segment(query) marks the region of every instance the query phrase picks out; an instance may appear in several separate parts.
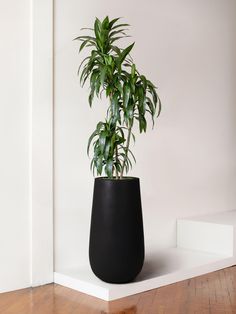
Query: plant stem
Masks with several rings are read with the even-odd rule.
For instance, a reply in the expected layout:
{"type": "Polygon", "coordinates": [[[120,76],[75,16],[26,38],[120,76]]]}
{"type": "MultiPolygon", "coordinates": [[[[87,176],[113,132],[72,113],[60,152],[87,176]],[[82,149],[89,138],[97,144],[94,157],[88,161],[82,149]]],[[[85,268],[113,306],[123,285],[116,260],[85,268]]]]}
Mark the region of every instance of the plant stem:
{"type": "Polygon", "coordinates": [[[125,154],[121,170],[120,179],[124,178],[123,177],[124,170],[125,164],[125,163],[127,160],[128,153],[130,144],[131,132],[133,124],[133,120],[128,129],[128,131],[127,144],[125,150],[125,154]]]}
{"type": "MultiPolygon", "coordinates": [[[[115,152],[115,159],[117,165],[118,163],[118,150],[116,145],[115,152]]],[[[115,171],[116,179],[119,179],[118,171],[117,167],[115,167],[115,171]]],[[[111,93],[110,100],[110,104],[112,101],[112,95],[111,93]]],[[[113,116],[113,112],[112,111],[111,118],[113,116]]]]}
{"type": "MultiPolygon", "coordinates": [[[[115,152],[115,156],[116,164],[118,164],[118,150],[116,145],[115,152]]],[[[118,174],[117,166],[116,168],[115,166],[116,179],[119,179],[118,174]]]]}

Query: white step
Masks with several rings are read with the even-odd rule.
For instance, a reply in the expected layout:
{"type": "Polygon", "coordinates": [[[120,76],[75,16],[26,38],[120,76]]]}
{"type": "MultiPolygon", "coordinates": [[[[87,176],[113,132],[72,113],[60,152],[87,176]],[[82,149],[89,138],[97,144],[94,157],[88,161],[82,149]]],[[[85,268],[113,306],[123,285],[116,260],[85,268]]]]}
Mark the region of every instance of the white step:
{"type": "Polygon", "coordinates": [[[102,299],[108,301],[117,299],[173,283],[200,275],[234,265],[236,260],[235,255],[235,241],[236,211],[222,213],[215,215],[186,219],[179,219],[177,222],[177,243],[178,247],[159,251],[154,250],[146,254],[145,264],[141,273],[135,282],[127,284],[118,285],[105,283],[98,279],[92,272],[89,265],[84,265],[74,269],[58,270],[54,275],[54,282],[79,291],[102,299]]]}
{"type": "Polygon", "coordinates": [[[182,219],[178,219],[177,224],[177,247],[188,249],[196,250],[213,253],[226,255],[231,256],[234,254],[234,233],[236,222],[236,211],[230,211],[212,215],[190,218],[182,219]]]}

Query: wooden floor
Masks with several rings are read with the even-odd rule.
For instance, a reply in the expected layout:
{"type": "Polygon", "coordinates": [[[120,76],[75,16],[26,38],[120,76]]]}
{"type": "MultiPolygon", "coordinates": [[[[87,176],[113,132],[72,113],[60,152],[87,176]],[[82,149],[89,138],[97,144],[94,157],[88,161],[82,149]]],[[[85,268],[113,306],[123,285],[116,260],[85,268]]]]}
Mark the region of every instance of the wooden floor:
{"type": "Polygon", "coordinates": [[[0,294],[0,314],[100,314],[198,314],[225,314],[236,313],[236,267],[233,267],[164,287],[114,301],[110,302],[106,302],[98,299],[55,284],[48,285],[31,289],[26,289],[13,292],[0,294]]]}

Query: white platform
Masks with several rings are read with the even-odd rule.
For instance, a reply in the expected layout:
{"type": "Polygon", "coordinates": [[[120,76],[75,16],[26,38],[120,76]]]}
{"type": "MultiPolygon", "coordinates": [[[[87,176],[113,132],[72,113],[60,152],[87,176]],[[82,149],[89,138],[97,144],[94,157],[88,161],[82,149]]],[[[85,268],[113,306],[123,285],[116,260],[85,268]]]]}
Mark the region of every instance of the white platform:
{"type": "Polygon", "coordinates": [[[153,251],[146,254],[145,264],[141,273],[134,283],[118,285],[105,283],[98,279],[92,272],[89,265],[84,265],[74,269],[62,270],[54,273],[54,282],[79,291],[108,301],[113,300],[159,287],[203,274],[234,265],[236,260],[235,249],[236,210],[219,214],[187,219],[179,219],[177,222],[177,247],[160,251],[153,251]]]}
{"type": "Polygon", "coordinates": [[[235,240],[234,236],[234,232],[236,225],[236,211],[229,211],[226,212],[210,215],[177,220],[177,247],[196,250],[204,251],[206,252],[232,256],[235,249],[234,244],[235,240]]]}

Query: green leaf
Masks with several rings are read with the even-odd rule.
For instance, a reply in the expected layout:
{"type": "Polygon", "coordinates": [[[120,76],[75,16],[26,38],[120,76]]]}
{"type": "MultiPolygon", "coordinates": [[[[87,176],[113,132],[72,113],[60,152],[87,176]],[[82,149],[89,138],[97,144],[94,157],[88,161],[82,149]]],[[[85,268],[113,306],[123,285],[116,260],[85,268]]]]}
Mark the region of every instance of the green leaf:
{"type": "Polygon", "coordinates": [[[82,40],[82,41],[86,40],[90,40],[94,42],[96,42],[96,38],[91,36],[79,36],[73,39],[74,40],[82,40]]]}
{"type": "Polygon", "coordinates": [[[147,123],[145,117],[143,115],[139,115],[138,122],[139,120],[139,130],[141,134],[143,131],[146,132],[147,123]]]}
{"type": "Polygon", "coordinates": [[[81,84],[82,86],[83,87],[88,78],[90,74],[90,72],[86,72],[88,73],[83,77],[83,80],[81,84]]]}
{"type": "Polygon", "coordinates": [[[102,24],[102,28],[108,29],[109,27],[109,20],[108,16],[106,16],[103,21],[102,24]]]}
{"type": "Polygon", "coordinates": [[[132,132],[131,135],[133,139],[133,140],[135,144],[135,139],[136,141],[135,136],[132,132]]]}
{"type": "Polygon", "coordinates": [[[104,151],[105,146],[106,142],[106,138],[107,134],[106,131],[102,131],[99,136],[99,140],[100,150],[102,154],[104,151]]]}
{"type": "Polygon", "coordinates": [[[119,109],[119,93],[116,92],[112,97],[111,100],[111,110],[114,122],[117,122],[115,121],[119,120],[120,116],[119,109]]]}
{"type": "Polygon", "coordinates": [[[128,150],[132,157],[135,163],[136,163],[136,159],[134,155],[130,149],[128,150]]]}
{"type": "Polygon", "coordinates": [[[107,97],[111,95],[109,94],[111,94],[113,89],[112,86],[108,85],[106,88],[106,95],[107,97]]]}
{"type": "Polygon", "coordinates": [[[113,62],[114,63],[113,59],[111,55],[109,55],[107,61],[108,65],[112,66],[113,62]]]}
{"type": "Polygon", "coordinates": [[[145,91],[147,87],[147,81],[145,76],[143,75],[141,75],[140,78],[143,84],[145,91]]]}
{"type": "Polygon", "coordinates": [[[125,136],[123,130],[123,128],[118,126],[117,129],[118,133],[119,131],[122,138],[123,139],[125,140],[125,136]]]}
{"type": "Polygon", "coordinates": [[[122,172],[121,171],[121,163],[119,159],[117,159],[114,164],[115,167],[118,173],[122,172]]]}
{"type": "Polygon", "coordinates": [[[103,126],[104,128],[104,122],[100,121],[100,123],[99,121],[96,127],[96,131],[99,133],[102,128],[103,126]]]}
{"type": "Polygon", "coordinates": [[[92,28],[81,28],[81,30],[89,30],[94,31],[94,29],[92,28]]]}
{"type": "Polygon", "coordinates": [[[110,159],[106,162],[105,170],[106,174],[107,174],[108,178],[112,178],[113,176],[113,161],[114,160],[110,159]]]}
{"type": "Polygon", "coordinates": [[[147,80],[147,82],[148,86],[154,89],[157,87],[149,80],[147,80]]]}
{"type": "Polygon", "coordinates": [[[90,165],[90,170],[92,170],[94,163],[94,159],[92,158],[90,165]]]}
{"type": "Polygon", "coordinates": [[[88,41],[84,41],[81,45],[79,49],[79,51],[80,53],[85,46],[86,46],[87,42],[88,41]]]}
{"type": "Polygon", "coordinates": [[[121,53],[120,47],[119,49],[117,46],[113,46],[112,44],[111,48],[113,51],[117,53],[117,55],[120,55],[121,53]]]}
{"type": "Polygon", "coordinates": [[[80,72],[82,66],[86,60],[90,59],[89,55],[88,57],[84,58],[81,63],[78,69],[77,74],[78,76],[80,72]]]}
{"type": "Polygon", "coordinates": [[[89,102],[90,107],[92,106],[93,98],[94,98],[94,94],[96,87],[96,83],[97,83],[96,81],[99,74],[99,72],[97,71],[93,71],[93,72],[90,78],[90,87],[89,102]]]}
{"type": "Polygon", "coordinates": [[[116,135],[114,132],[111,137],[111,151],[114,152],[115,143],[116,139],[116,135]]]}
{"type": "Polygon", "coordinates": [[[156,112],[155,107],[152,101],[148,96],[147,99],[147,105],[149,108],[153,116],[155,115],[155,110],[156,112]]]}
{"type": "Polygon", "coordinates": [[[102,26],[101,22],[97,17],[94,24],[94,30],[96,38],[96,43],[98,48],[103,52],[103,47],[101,39],[102,39],[101,36],[101,32],[102,26]]]}
{"type": "Polygon", "coordinates": [[[104,155],[105,159],[107,159],[108,158],[110,154],[109,155],[110,151],[111,145],[110,141],[106,141],[104,155]]]}
{"type": "Polygon", "coordinates": [[[133,119],[134,108],[132,104],[129,104],[127,108],[127,115],[128,119],[132,119],[131,120],[133,119]]]}
{"type": "Polygon", "coordinates": [[[132,36],[126,35],[121,35],[123,36],[114,37],[110,40],[110,44],[111,44],[120,39],[130,37],[132,36]]]}
{"type": "Polygon", "coordinates": [[[112,30],[122,27],[126,27],[131,25],[129,24],[123,23],[125,24],[118,24],[112,27],[112,30]]]}
{"type": "Polygon", "coordinates": [[[122,29],[120,30],[114,31],[110,33],[110,38],[111,38],[116,35],[119,34],[121,34],[127,36],[125,32],[124,31],[128,29],[122,29]]]}
{"type": "Polygon", "coordinates": [[[109,26],[109,28],[113,28],[112,27],[120,18],[121,17],[117,18],[116,18],[110,21],[109,26]]]}
{"type": "Polygon", "coordinates": [[[103,66],[103,68],[101,70],[100,76],[100,80],[101,86],[104,86],[104,83],[106,75],[107,70],[107,66],[103,66]]]}
{"type": "Polygon", "coordinates": [[[139,110],[141,113],[142,114],[146,113],[145,112],[145,98],[144,91],[142,86],[139,86],[138,89],[138,96],[139,110]]]}
{"type": "Polygon", "coordinates": [[[80,76],[80,84],[81,84],[85,76],[86,78],[86,75],[88,75],[90,71],[89,70],[88,64],[87,63],[84,67],[80,76]]]}
{"type": "Polygon", "coordinates": [[[118,90],[120,93],[121,95],[123,92],[122,83],[121,85],[120,81],[116,81],[118,82],[115,82],[115,86],[118,90]]]}
{"type": "Polygon", "coordinates": [[[118,63],[121,64],[122,64],[126,57],[130,52],[132,49],[134,45],[134,43],[132,44],[126,48],[121,52],[121,54],[118,59],[118,63]]]}
{"type": "Polygon", "coordinates": [[[103,166],[103,158],[101,154],[97,159],[96,162],[96,164],[95,164],[98,174],[101,175],[102,174],[103,166]]]}
{"type": "Polygon", "coordinates": [[[132,64],[131,69],[131,76],[134,77],[136,72],[136,68],[135,64],[132,64]]]}
{"type": "Polygon", "coordinates": [[[126,82],[123,86],[123,102],[124,108],[127,108],[128,103],[130,96],[130,87],[126,82]]]}
{"type": "Polygon", "coordinates": [[[101,35],[100,33],[102,25],[101,24],[100,20],[97,18],[96,17],[94,25],[94,29],[95,35],[97,40],[100,39],[100,35],[101,35]]]}
{"type": "Polygon", "coordinates": [[[156,92],[154,88],[150,90],[151,94],[153,98],[154,104],[157,104],[158,97],[156,92]]]}
{"type": "Polygon", "coordinates": [[[157,95],[158,99],[158,104],[159,106],[157,116],[158,118],[160,114],[162,109],[162,104],[160,99],[157,95]]]}
{"type": "Polygon", "coordinates": [[[90,92],[88,100],[89,100],[89,105],[91,108],[93,101],[94,97],[94,93],[95,89],[92,89],[90,92]]]}
{"type": "Polygon", "coordinates": [[[94,136],[95,138],[98,134],[96,129],[91,135],[89,138],[87,148],[87,155],[89,155],[90,146],[92,141],[94,138],[94,136]]]}

